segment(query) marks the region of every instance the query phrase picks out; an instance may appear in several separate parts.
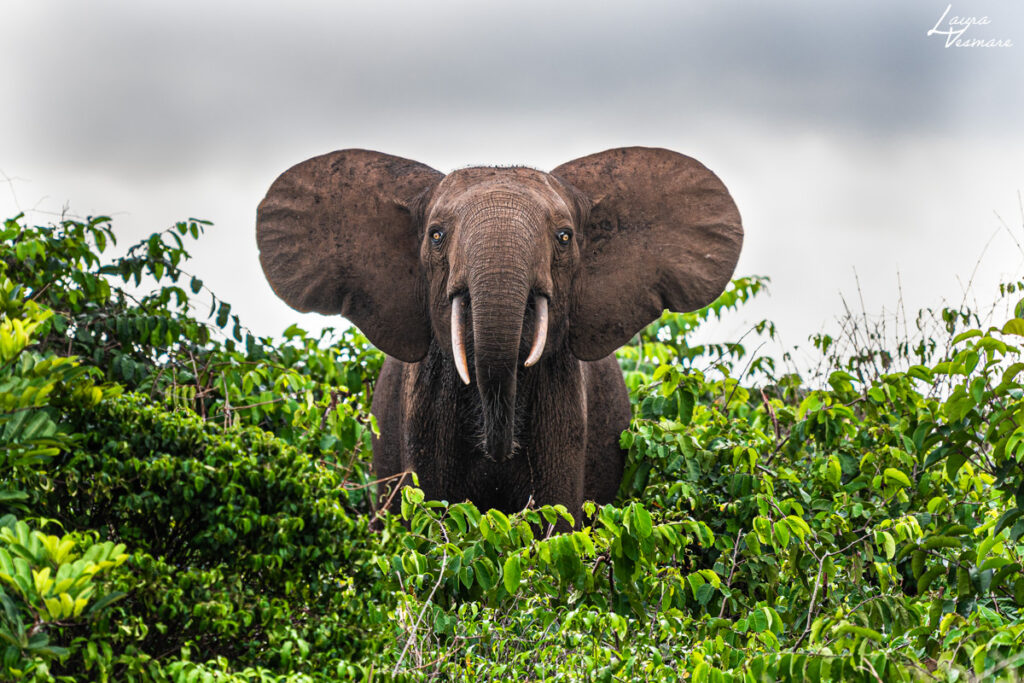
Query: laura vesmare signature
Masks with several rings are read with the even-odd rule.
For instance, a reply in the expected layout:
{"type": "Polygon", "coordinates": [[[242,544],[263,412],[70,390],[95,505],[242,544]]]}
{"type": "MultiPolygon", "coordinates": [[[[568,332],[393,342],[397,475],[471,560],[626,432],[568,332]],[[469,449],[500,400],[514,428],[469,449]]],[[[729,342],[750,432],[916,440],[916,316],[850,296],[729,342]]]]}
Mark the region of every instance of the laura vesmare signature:
{"type": "Polygon", "coordinates": [[[1012,40],[1007,38],[1001,39],[968,37],[964,35],[975,26],[990,26],[991,20],[986,16],[949,16],[953,6],[949,4],[932,29],[927,32],[927,36],[945,36],[945,47],[1013,47],[1012,40]]]}

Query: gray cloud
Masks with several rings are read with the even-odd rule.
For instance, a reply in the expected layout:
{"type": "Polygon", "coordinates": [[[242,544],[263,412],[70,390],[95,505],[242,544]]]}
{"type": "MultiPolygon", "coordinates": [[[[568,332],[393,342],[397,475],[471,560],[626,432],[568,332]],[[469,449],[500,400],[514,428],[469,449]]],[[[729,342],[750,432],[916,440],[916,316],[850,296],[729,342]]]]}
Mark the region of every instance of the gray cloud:
{"type": "MultiPolygon", "coordinates": [[[[88,3],[10,2],[3,5],[5,106],[0,107],[0,171],[32,180],[13,187],[30,207],[44,194],[78,212],[123,212],[115,227],[130,239],[190,214],[212,219],[219,224],[196,249],[196,270],[265,334],[280,329],[296,314],[275,303],[259,272],[251,236],[254,207],[275,175],[303,158],[341,147],[369,147],[421,160],[443,170],[474,163],[525,163],[545,168],[606,147],[636,143],[671,147],[706,160],[734,190],[749,233],[739,269],[775,277],[774,313],[784,329],[813,330],[836,309],[836,290],[850,291],[856,267],[869,302],[889,302],[899,268],[911,309],[957,292],[953,272],[968,271],[994,228],[993,207],[1013,221],[1016,192],[1024,181],[1024,87],[1024,6],[1015,0],[961,0],[954,7],[992,18],[977,36],[1015,39],[1014,49],[944,49],[941,37],[926,37],[947,1],[836,3],[790,0],[771,3],[705,2],[502,1],[219,3],[137,3],[100,0],[88,3]]],[[[1019,257],[998,252],[993,278],[1018,266],[1019,257]]]]}
{"type": "MultiPolygon", "coordinates": [[[[870,138],[948,131],[959,122],[963,107],[991,106],[991,121],[1005,124],[1020,109],[1022,89],[1010,87],[1021,61],[988,51],[954,55],[924,35],[940,3],[793,3],[738,7],[673,2],[600,4],[579,2],[290,3],[287,10],[260,5],[180,2],[164,4],[108,3],[22,5],[24,30],[15,33],[14,94],[32,107],[8,109],[4,123],[37,153],[146,173],[168,173],[197,162],[252,157],[267,148],[294,149],[295,143],[357,139],[366,131],[390,126],[411,137],[434,135],[457,137],[469,121],[489,121],[494,129],[521,123],[601,130],[629,119],[702,131],[724,118],[746,118],[765,127],[838,130],[870,138]],[[987,80],[1004,81],[1002,100],[965,87],[965,73],[988,69],[987,80]]],[[[1022,27],[1021,11],[1003,28],[1022,27]]]]}

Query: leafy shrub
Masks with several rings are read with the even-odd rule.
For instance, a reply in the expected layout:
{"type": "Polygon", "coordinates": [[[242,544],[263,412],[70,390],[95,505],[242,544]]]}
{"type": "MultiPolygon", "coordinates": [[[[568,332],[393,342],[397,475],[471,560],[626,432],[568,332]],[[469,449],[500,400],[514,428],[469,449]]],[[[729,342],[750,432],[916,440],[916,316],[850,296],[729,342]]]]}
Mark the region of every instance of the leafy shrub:
{"type": "Polygon", "coordinates": [[[108,542],[88,544],[79,558],[76,548],[85,544],[85,538],[72,534],[61,536],[48,535],[29,527],[24,521],[0,529],[0,600],[4,609],[0,617],[0,638],[5,644],[2,671],[7,676],[25,676],[44,677],[49,674],[49,665],[54,659],[68,655],[68,649],[50,644],[48,632],[67,622],[84,620],[103,611],[106,606],[124,595],[118,592],[97,593],[96,576],[108,569],[120,566],[128,558],[123,546],[108,542]]]}
{"type": "MultiPolygon", "coordinates": [[[[890,347],[844,321],[844,336],[814,339],[822,363],[811,379],[777,371],[778,358],[756,355],[776,334],[768,320],[751,328],[758,341],[694,342],[696,331],[711,317],[725,316],[766,287],[763,277],[740,278],[710,307],[690,314],[667,314],[618,353],[634,403],[633,421],[621,439],[629,457],[617,504],[586,508],[578,530],[561,532],[565,509],[544,506],[510,515],[428,500],[415,487],[403,490],[401,520],[376,511],[368,451],[375,424],[367,411],[382,358],[354,329],[314,336],[292,326],[280,341],[256,337],[186,267],[185,239],[198,238],[208,224],[191,219],[150,237],[112,261],[101,257],[115,237],[106,218],[32,228],[8,220],[0,239],[0,469],[0,639],[4,639],[4,675],[69,680],[146,680],[301,681],[350,679],[597,680],[1017,680],[1024,601],[1024,390],[1018,337],[1024,336],[1024,304],[1003,325],[983,326],[973,311],[945,309],[926,336],[890,347]]],[[[1001,293],[1013,296],[1022,283],[1008,283],[1001,293]]]]}

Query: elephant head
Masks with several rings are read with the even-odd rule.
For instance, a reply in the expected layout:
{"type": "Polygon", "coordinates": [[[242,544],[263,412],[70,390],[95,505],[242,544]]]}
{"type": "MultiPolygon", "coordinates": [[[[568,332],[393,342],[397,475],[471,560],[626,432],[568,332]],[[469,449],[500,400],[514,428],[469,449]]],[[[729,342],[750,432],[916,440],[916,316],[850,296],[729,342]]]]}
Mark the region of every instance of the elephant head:
{"type": "Polygon", "coordinates": [[[696,160],[664,149],[632,147],[610,150],[565,163],[549,173],[522,167],[461,169],[445,175],[417,162],[365,150],[344,150],[303,161],[276,179],[258,210],[257,234],[261,263],[273,290],[296,310],[345,315],[383,352],[408,363],[421,361],[433,343],[446,354],[463,383],[474,384],[481,398],[486,455],[500,461],[513,453],[517,377],[531,367],[569,357],[587,361],[603,359],[667,309],[689,312],[710,303],[727,285],[741,249],[742,231],[738,212],[722,181],[696,160]]]}

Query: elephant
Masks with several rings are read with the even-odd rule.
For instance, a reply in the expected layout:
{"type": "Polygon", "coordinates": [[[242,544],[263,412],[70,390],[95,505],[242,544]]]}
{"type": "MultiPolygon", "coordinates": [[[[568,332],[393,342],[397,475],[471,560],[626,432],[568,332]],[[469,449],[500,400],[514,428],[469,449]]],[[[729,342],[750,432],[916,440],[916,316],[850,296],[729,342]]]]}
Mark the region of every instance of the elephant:
{"type": "Polygon", "coordinates": [[[524,166],[463,168],[445,174],[415,161],[368,150],[346,149],[303,161],[277,177],[257,210],[257,239],[263,271],[276,295],[298,311],[344,316],[387,356],[375,386],[371,409],[380,430],[373,442],[373,467],[384,491],[413,471],[426,497],[515,512],[530,504],[561,504],[578,519],[584,500],[611,503],[620,487],[625,457],[619,439],[631,420],[629,397],[614,351],[667,310],[688,312],[710,304],[729,284],[743,241],[739,211],[721,180],[697,160],[662,148],[630,147],[613,149],[569,161],[548,173],[524,166]]]}

